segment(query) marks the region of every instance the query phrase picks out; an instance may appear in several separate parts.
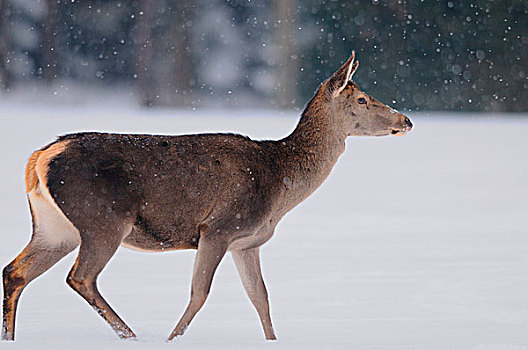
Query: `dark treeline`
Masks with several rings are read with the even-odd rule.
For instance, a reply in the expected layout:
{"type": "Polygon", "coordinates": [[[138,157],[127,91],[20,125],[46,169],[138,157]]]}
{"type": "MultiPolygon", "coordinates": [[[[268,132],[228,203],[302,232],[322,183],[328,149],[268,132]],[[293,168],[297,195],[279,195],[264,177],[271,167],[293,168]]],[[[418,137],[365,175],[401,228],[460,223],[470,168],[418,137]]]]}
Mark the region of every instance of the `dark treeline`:
{"type": "Polygon", "coordinates": [[[355,49],[361,65],[355,79],[362,88],[397,108],[417,110],[528,111],[528,3],[523,0],[496,1],[482,0],[468,1],[406,0],[393,1],[237,0],[134,0],[0,0],[0,81],[4,90],[23,88],[26,83],[37,80],[50,84],[67,79],[93,85],[102,84],[134,87],[142,104],[184,106],[217,105],[299,107],[310,98],[315,88],[355,49]]]}

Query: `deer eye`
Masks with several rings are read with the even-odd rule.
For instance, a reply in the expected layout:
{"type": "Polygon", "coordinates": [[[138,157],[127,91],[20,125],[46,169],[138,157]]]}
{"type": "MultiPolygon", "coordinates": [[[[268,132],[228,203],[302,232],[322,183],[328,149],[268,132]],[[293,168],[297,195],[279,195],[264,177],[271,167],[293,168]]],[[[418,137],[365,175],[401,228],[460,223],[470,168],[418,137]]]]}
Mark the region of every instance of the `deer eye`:
{"type": "Polygon", "coordinates": [[[366,104],[367,102],[365,98],[362,97],[360,98],[356,101],[360,104],[366,104]]]}

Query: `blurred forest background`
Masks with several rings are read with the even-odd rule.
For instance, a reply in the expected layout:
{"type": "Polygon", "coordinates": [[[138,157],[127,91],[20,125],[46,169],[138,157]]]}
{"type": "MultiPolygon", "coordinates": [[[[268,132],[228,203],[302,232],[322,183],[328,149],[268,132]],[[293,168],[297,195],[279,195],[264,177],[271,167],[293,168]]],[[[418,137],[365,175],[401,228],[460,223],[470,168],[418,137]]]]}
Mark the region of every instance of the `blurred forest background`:
{"type": "Polygon", "coordinates": [[[443,0],[342,0],[338,1],[286,0],[0,0],[0,84],[4,95],[33,85],[52,86],[68,81],[92,87],[106,86],[132,90],[141,105],[190,107],[211,106],[253,106],[287,108],[302,107],[320,83],[325,79],[355,50],[361,66],[354,78],[363,89],[396,108],[413,110],[528,111],[528,0],[473,0],[469,1],[443,0]]]}

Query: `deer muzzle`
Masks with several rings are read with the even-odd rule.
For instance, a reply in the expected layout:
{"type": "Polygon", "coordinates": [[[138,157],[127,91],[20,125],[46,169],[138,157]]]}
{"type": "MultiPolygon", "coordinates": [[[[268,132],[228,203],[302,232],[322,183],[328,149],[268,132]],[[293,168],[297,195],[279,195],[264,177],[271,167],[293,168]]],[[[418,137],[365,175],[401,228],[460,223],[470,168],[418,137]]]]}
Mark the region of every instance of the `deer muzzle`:
{"type": "Polygon", "coordinates": [[[391,128],[391,134],[395,136],[402,136],[410,131],[413,127],[411,120],[407,117],[403,115],[401,115],[401,123],[400,121],[401,126],[391,128]]]}

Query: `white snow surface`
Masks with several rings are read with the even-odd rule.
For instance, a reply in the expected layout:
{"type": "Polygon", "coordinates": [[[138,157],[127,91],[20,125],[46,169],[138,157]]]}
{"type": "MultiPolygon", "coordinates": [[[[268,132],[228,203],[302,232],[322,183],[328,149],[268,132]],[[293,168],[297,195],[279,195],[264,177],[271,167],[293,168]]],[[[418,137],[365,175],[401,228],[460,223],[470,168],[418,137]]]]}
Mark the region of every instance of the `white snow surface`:
{"type": "MultiPolygon", "coordinates": [[[[261,248],[263,269],[268,288],[274,325],[278,338],[276,342],[265,341],[258,317],[243,289],[230,255],[224,258],[216,274],[210,296],[184,336],[169,343],[164,341],[187,306],[194,252],[142,253],[120,248],[99,278],[100,291],[138,336],[137,341],[121,341],[89,305],[68,287],[64,280],[75,258],[76,251],[28,286],[20,299],[15,342],[0,342],[0,349],[112,348],[123,349],[528,349],[528,117],[519,115],[477,114],[412,114],[415,129],[405,137],[349,138],[346,151],[323,186],[282,220],[273,238],[261,248]]],[[[131,109],[110,104],[98,106],[39,105],[4,100],[0,106],[2,169],[0,176],[1,209],[0,264],[5,267],[22,249],[30,238],[31,226],[23,179],[25,163],[32,151],[53,140],[56,135],[78,131],[96,131],[175,134],[232,130],[259,139],[277,139],[292,131],[298,114],[273,111],[187,111],[131,109]]]]}

